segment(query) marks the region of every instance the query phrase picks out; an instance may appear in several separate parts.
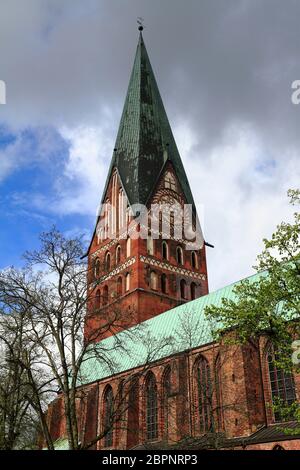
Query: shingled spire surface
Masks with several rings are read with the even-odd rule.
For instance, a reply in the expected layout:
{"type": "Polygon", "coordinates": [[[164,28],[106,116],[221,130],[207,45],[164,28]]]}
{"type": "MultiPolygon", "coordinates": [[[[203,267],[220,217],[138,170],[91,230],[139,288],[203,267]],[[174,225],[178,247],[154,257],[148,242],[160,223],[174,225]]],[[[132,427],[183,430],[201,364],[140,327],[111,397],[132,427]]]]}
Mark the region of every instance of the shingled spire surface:
{"type": "Polygon", "coordinates": [[[112,169],[117,168],[130,204],[146,204],[154,189],[156,183],[167,160],[172,162],[183,191],[188,203],[194,204],[192,195],[182,162],[177,148],[158,88],[143,39],[142,33],[140,33],[139,40],[122,115],[120,123],[113,156],[106,186],[104,192],[104,197],[112,169]]]}

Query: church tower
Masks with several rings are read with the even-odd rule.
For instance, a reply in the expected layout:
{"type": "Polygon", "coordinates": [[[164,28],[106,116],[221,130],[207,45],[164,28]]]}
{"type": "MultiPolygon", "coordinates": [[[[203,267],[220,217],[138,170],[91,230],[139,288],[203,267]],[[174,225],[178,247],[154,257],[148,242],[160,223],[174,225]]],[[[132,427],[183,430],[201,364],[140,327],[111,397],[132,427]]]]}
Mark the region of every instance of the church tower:
{"type": "Polygon", "coordinates": [[[116,319],[107,330],[106,337],[120,330],[139,323],[174,307],[208,293],[208,285],[205,246],[199,225],[196,208],[187,178],[172,132],[148,56],[140,27],[139,40],[114,150],[101,202],[101,209],[88,252],[88,277],[89,291],[93,293],[88,303],[85,331],[87,341],[110,317],[116,319]],[[201,243],[191,244],[191,233],[197,233],[201,243]],[[185,229],[183,220],[188,220],[190,227],[185,229]]]}

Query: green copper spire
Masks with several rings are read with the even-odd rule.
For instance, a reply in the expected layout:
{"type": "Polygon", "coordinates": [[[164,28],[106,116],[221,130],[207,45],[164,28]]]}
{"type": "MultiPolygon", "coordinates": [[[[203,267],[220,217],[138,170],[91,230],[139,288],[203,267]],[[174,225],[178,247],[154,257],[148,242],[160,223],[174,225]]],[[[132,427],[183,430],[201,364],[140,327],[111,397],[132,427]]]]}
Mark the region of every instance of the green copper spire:
{"type": "MultiPolygon", "coordinates": [[[[130,204],[138,203],[146,204],[153,191],[159,176],[166,162],[166,158],[172,162],[188,203],[193,204],[193,199],[184,169],[159,92],[140,28],[140,35],[123,111],[119,128],[107,183],[112,169],[117,167],[130,204]]],[[[104,196],[106,191],[105,187],[104,196]]]]}

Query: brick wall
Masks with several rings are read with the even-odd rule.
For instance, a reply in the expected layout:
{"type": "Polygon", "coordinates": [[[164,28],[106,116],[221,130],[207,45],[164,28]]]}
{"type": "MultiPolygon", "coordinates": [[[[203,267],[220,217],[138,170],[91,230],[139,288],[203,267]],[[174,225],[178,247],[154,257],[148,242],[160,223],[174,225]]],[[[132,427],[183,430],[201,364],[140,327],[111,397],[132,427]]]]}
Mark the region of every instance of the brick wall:
{"type": "MultiPolygon", "coordinates": [[[[264,363],[260,369],[259,351],[263,349],[260,341],[259,350],[252,344],[241,346],[224,343],[219,344],[215,343],[167,358],[156,363],[119,374],[78,390],[78,399],[80,404],[78,421],[86,443],[103,429],[104,394],[108,385],[112,387],[116,405],[121,401],[120,416],[115,422],[113,432],[113,444],[110,448],[127,449],[146,442],[146,391],[145,386],[147,374],[151,371],[155,378],[157,390],[157,418],[158,434],[155,442],[164,442],[171,445],[188,437],[199,438],[202,434],[200,428],[199,401],[197,379],[197,364],[200,358],[204,358],[209,366],[212,385],[211,406],[214,428],[207,431],[222,432],[229,438],[249,436],[259,428],[275,421],[267,415],[267,420],[264,409],[268,410],[268,401],[271,397],[267,393],[269,382],[264,363]],[[165,384],[165,377],[168,370],[170,371],[170,392],[166,403],[165,384]],[[218,400],[221,400],[221,421],[218,414],[218,400]],[[221,378],[218,388],[216,384],[217,375],[221,378]],[[262,403],[262,388],[266,402],[262,403]],[[135,390],[131,388],[131,383],[135,383],[135,390]],[[217,374],[217,363],[220,368],[217,374]],[[123,392],[120,396],[121,384],[123,392]],[[261,377],[265,381],[262,385],[261,377]]],[[[62,401],[59,397],[49,408],[48,417],[51,432],[54,439],[66,434],[62,408],[62,401]]],[[[272,449],[276,443],[267,443],[246,447],[256,449],[272,449]]],[[[284,442],[285,448],[300,448],[298,439],[284,442]]],[[[101,449],[105,448],[103,439],[92,448],[101,449]]],[[[299,395],[299,374],[294,378],[299,395]]]]}
{"type": "MultiPolygon", "coordinates": [[[[208,288],[205,245],[201,250],[195,251],[196,265],[193,266],[191,250],[184,250],[184,243],[170,239],[166,240],[167,244],[167,259],[163,258],[162,241],[163,235],[153,241],[153,252],[149,252],[146,239],[139,238],[130,240],[130,251],[127,245],[127,236],[117,226],[116,239],[99,239],[96,232],[92,240],[88,256],[88,282],[90,287],[89,292],[88,310],[85,325],[85,337],[88,342],[93,335],[96,342],[120,330],[136,324],[159,314],[191,299],[193,287],[197,298],[208,293],[208,288]],[[103,332],[98,335],[94,334],[107,324],[107,319],[113,317],[116,311],[122,313],[122,320],[118,319],[118,328],[103,332]],[[176,250],[179,245],[183,250],[183,265],[178,265],[176,250]],[[186,289],[185,298],[182,298],[180,284],[183,279],[186,283],[186,289]],[[126,290],[126,275],[130,275],[130,287],[126,290]],[[155,287],[151,282],[152,274],[158,279],[155,287]],[[166,286],[165,293],[161,282],[164,275],[166,279],[166,286]],[[107,261],[108,255],[110,259],[109,268],[107,261]],[[106,299],[105,289],[108,289],[108,294],[106,299]],[[98,272],[95,264],[98,263],[98,272]]],[[[163,184],[164,176],[163,174],[156,188],[150,203],[157,203],[161,196],[166,196],[163,184]]],[[[113,201],[113,188],[112,179],[109,183],[105,200],[113,201]]],[[[178,185],[175,196],[180,197],[181,203],[185,202],[184,196],[178,185]]],[[[128,223],[136,230],[139,225],[132,218],[128,223]]],[[[116,193],[121,189],[121,183],[117,179],[116,193]]],[[[170,163],[165,171],[173,171],[170,163]]]]}

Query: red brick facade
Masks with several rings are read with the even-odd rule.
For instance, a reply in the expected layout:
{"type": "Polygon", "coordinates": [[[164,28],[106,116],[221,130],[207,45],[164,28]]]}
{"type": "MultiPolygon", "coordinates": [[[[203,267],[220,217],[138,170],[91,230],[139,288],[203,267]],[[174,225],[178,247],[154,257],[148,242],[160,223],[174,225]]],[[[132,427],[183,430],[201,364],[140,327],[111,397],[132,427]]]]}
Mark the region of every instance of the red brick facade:
{"type": "MultiPolygon", "coordinates": [[[[173,236],[179,217],[164,212],[158,216],[157,238],[148,233],[148,220],[152,215],[152,204],[177,204],[181,207],[193,200],[184,170],[158,91],[141,35],[122,117],[112,164],[103,200],[113,206],[112,212],[100,214],[97,222],[101,224],[101,230],[95,230],[88,252],[88,283],[90,295],[85,325],[85,341],[97,342],[118,332],[157,316],[164,312],[208,293],[208,284],[205,245],[193,250],[186,249],[186,233],[180,238],[173,236]],[[125,186],[132,196],[140,195],[148,201],[146,223],[124,203],[125,186]],[[118,322],[97,338],[97,331],[117,314],[118,322]],[[132,233],[142,231],[146,224],[148,238],[132,237],[132,233]],[[166,236],[164,222],[167,217],[171,224],[171,236],[166,236]],[[113,237],[106,235],[111,229],[113,237]]],[[[258,338],[256,342],[241,346],[212,343],[178,353],[135,369],[126,371],[78,388],[77,397],[78,426],[81,443],[89,443],[105,430],[104,437],[93,445],[91,449],[128,449],[142,446],[171,447],[181,442],[199,443],[199,448],[209,445],[213,448],[273,449],[277,444],[286,449],[300,449],[300,440],[295,438],[277,437],[274,425],[276,420],[272,408],[272,393],[265,338],[258,338]]],[[[49,408],[47,416],[53,440],[66,435],[62,400],[60,396],[49,408]]],[[[300,375],[289,382],[294,388],[291,392],[299,401],[300,391],[300,375]]],[[[195,206],[190,226],[196,226],[195,206]]]]}
{"type": "MultiPolygon", "coordinates": [[[[123,190],[116,170],[112,175],[105,198],[106,202],[114,204],[115,212],[111,219],[115,218],[116,231],[114,240],[105,238],[101,240],[95,230],[89,251],[88,258],[89,283],[94,290],[88,309],[86,324],[86,338],[117,308],[122,312],[121,322],[127,327],[144,321],[187,301],[208,293],[208,288],[205,245],[199,250],[184,250],[184,243],[173,239],[163,241],[161,233],[157,239],[153,239],[150,246],[150,239],[132,238],[132,232],[138,224],[130,215],[124,228],[120,228],[119,224],[120,216],[120,201],[118,196],[123,190]],[[181,283],[185,283],[185,293],[182,292],[181,283]],[[97,273],[96,262],[100,267],[97,273]],[[182,254],[179,261],[179,249],[182,254]],[[131,236],[127,237],[127,229],[131,236]]],[[[182,207],[185,202],[185,198],[170,163],[166,168],[155,190],[148,207],[150,212],[151,204],[157,204],[163,200],[179,202],[182,207]],[[174,175],[174,189],[164,188],[165,177],[170,174],[174,175]]],[[[162,221],[160,221],[159,230],[163,228],[162,221]]],[[[105,219],[105,213],[100,219],[105,219]]],[[[172,226],[170,231],[172,236],[172,226]]]]}
{"type": "MultiPolygon", "coordinates": [[[[275,421],[271,406],[271,393],[269,376],[260,373],[268,368],[263,338],[256,347],[251,346],[247,347],[210,344],[186,353],[178,354],[155,363],[138,377],[138,381],[128,394],[124,390],[124,414],[112,427],[112,442],[110,446],[105,445],[105,437],[93,447],[100,450],[110,448],[127,449],[145,445],[150,445],[158,447],[173,446],[180,441],[192,438],[196,440],[203,436],[212,434],[225,436],[231,443],[229,448],[240,449],[273,449],[277,444],[286,449],[300,449],[300,440],[283,438],[271,442],[247,443],[243,445],[239,443],[240,438],[248,438],[261,429],[267,429],[267,425],[274,425],[275,421]],[[147,438],[147,419],[146,386],[149,374],[153,375],[156,386],[157,400],[157,435],[152,439],[147,438]],[[211,379],[211,393],[207,409],[210,416],[205,425],[205,412],[199,404],[198,371],[199,362],[207,361],[207,366],[211,379]],[[165,374],[170,374],[170,392],[166,394],[165,374]],[[234,444],[232,438],[236,438],[238,442],[234,444]]],[[[82,442],[87,442],[100,433],[104,424],[104,399],[107,388],[111,386],[115,402],[120,398],[120,388],[125,382],[125,388],[129,390],[130,384],[129,378],[133,378],[142,369],[136,369],[116,375],[78,390],[78,421],[82,442]]],[[[53,438],[66,435],[60,398],[49,409],[49,419],[51,423],[56,421],[59,426],[51,427],[53,438]]],[[[299,400],[299,374],[295,379],[296,394],[299,400]]],[[[215,444],[215,448],[221,448],[223,440],[215,444]]]]}
{"type": "MultiPolygon", "coordinates": [[[[300,440],[282,438],[269,442],[251,442],[250,437],[276,423],[272,407],[272,396],[267,357],[267,347],[265,338],[260,338],[256,342],[241,346],[213,343],[169,357],[143,368],[127,371],[78,389],[78,423],[81,442],[87,443],[103,432],[106,420],[106,398],[109,392],[116,409],[123,402],[108,434],[90,449],[127,449],[143,446],[166,447],[181,442],[197,440],[204,436],[213,436],[213,448],[229,447],[235,449],[300,449],[300,440]],[[149,411],[148,385],[151,381],[156,402],[155,408],[149,411]],[[210,384],[203,393],[203,384],[210,384]],[[199,380],[202,388],[200,393],[199,380]]],[[[89,276],[88,281],[94,293],[89,303],[85,328],[86,340],[116,308],[126,314],[117,328],[104,334],[107,336],[160,314],[195,297],[207,294],[208,289],[205,246],[194,253],[184,249],[184,244],[172,239],[164,240],[161,235],[149,247],[149,240],[125,238],[117,225],[116,239],[99,239],[95,231],[88,255],[89,276]],[[96,271],[96,260],[104,269],[96,271]],[[181,288],[182,279],[186,282],[184,294],[181,288]],[[130,275],[130,280],[126,286],[126,275],[130,275]],[[195,291],[190,289],[193,282],[196,287],[195,291]],[[178,246],[182,252],[177,258],[178,246]],[[160,283],[165,274],[165,284],[160,283]],[[107,266],[107,257],[111,258],[107,266]]],[[[48,418],[53,439],[66,435],[61,397],[49,407],[48,418]]],[[[166,173],[171,171],[176,182],[175,192],[180,194],[180,186],[170,164],[161,177],[151,201],[166,194],[170,196],[170,191],[165,192],[164,183],[166,173]]],[[[117,195],[122,188],[117,172],[113,172],[105,199],[114,199],[112,179],[115,178],[115,191],[117,195]]],[[[294,377],[296,399],[300,397],[300,375],[294,377]]],[[[134,218],[129,217],[127,226],[134,218]]],[[[181,192],[182,202],[185,196],[181,192]]]]}

